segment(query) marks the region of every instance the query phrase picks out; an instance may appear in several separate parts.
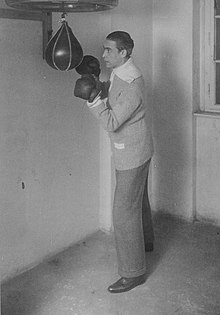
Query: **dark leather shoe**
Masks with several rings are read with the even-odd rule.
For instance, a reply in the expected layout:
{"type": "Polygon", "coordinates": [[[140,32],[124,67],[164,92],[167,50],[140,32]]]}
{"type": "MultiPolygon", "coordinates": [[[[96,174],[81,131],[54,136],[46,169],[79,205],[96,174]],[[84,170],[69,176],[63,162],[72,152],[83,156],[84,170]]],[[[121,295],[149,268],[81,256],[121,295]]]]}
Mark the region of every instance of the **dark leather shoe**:
{"type": "Polygon", "coordinates": [[[146,243],[145,244],[145,252],[152,252],[154,249],[154,244],[152,242],[148,242],[146,243]]]}
{"type": "Polygon", "coordinates": [[[110,293],[122,293],[130,290],[134,288],[139,285],[143,284],[146,281],[145,276],[146,275],[140,275],[142,276],[131,278],[125,278],[123,277],[121,278],[116,282],[107,288],[110,293]]]}

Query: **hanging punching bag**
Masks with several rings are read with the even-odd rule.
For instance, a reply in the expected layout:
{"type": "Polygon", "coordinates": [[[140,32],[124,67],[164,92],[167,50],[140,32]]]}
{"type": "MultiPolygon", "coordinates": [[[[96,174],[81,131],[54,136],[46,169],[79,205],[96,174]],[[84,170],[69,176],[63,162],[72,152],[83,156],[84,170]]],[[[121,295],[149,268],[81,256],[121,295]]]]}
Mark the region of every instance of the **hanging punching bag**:
{"type": "Polygon", "coordinates": [[[45,59],[49,66],[57,70],[63,71],[67,71],[72,69],[81,63],[83,56],[83,52],[82,48],[80,44],[74,35],[71,29],[68,24],[63,17],[61,20],[62,25],[55,35],[50,39],[46,47],[45,54],[45,59]]]}

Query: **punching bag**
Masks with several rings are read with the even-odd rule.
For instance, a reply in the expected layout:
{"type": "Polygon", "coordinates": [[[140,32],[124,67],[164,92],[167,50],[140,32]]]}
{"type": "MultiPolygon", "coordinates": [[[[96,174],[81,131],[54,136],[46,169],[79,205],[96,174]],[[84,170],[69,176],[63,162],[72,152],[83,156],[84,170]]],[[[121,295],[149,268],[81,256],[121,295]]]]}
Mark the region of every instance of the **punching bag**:
{"type": "Polygon", "coordinates": [[[56,33],[49,41],[46,47],[45,54],[45,59],[48,65],[57,70],[63,71],[67,71],[73,69],[80,64],[83,58],[83,52],[82,48],[80,44],[74,35],[71,29],[68,24],[63,17],[61,20],[62,24],[60,28],[56,33]]]}

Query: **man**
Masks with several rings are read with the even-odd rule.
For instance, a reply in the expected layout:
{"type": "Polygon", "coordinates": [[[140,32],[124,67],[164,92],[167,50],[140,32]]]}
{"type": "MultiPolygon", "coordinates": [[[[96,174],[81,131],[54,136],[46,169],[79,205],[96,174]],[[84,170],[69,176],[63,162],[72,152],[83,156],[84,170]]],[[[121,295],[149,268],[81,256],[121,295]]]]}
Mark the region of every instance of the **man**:
{"type": "Polygon", "coordinates": [[[147,184],[150,161],[153,153],[153,148],[151,128],[151,112],[148,103],[145,103],[145,92],[144,81],[139,69],[133,63],[131,56],[134,45],[133,41],[128,33],[121,31],[117,31],[108,35],[104,43],[104,50],[103,57],[107,68],[112,69],[108,97],[104,100],[104,94],[95,89],[86,97],[88,106],[90,110],[100,122],[109,135],[111,142],[115,167],[116,180],[116,184],[113,207],[113,221],[118,262],[118,272],[121,277],[118,281],[108,287],[110,293],[119,293],[127,291],[145,282],[146,267],[145,258],[145,251],[153,251],[153,246],[154,236],[151,215],[151,211],[148,198],[147,184]]]}

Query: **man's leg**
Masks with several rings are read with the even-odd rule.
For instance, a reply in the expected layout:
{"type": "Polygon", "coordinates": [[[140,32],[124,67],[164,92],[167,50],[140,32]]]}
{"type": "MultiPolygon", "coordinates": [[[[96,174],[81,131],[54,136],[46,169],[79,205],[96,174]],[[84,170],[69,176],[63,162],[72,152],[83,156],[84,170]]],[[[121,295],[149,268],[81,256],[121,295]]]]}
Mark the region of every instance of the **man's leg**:
{"type": "MultiPolygon", "coordinates": [[[[129,170],[121,171],[116,170],[116,185],[113,208],[113,221],[118,262],[118,269],[119,275],[123,278],[133,278],[140,279],[137,277],[143,276],[146,272],[143,228],[142,221],[142,203],[146,178],[148,171],[148,166],[146,162],[145,164],[137,168],[129,170]]],[[[144,279],[140,278],[142,283],[144,279]]],[[[112,292],[114,291],[108,290],[112,292]]]]}

